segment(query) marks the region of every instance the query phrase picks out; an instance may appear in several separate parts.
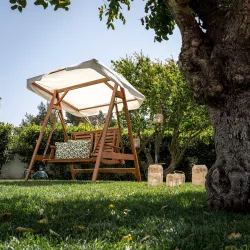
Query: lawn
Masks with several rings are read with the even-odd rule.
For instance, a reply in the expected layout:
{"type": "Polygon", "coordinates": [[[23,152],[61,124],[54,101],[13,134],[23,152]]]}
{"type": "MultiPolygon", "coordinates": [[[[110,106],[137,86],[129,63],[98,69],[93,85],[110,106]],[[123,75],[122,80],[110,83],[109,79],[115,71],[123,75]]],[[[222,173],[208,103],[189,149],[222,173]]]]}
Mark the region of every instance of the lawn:
{"type": "Polygon", "coordinates": [[[250,215],[237,214],[215,211],[207,207],[204,187],[199,187],[188,184],[179,188],[149,187],[147,183],[125,182],[100,182],[94,185],[88,182],[80,181],[30,181],[26,183],[22,181],[0,181],[0,249],[129,249],[250,249],[250,215]]]}

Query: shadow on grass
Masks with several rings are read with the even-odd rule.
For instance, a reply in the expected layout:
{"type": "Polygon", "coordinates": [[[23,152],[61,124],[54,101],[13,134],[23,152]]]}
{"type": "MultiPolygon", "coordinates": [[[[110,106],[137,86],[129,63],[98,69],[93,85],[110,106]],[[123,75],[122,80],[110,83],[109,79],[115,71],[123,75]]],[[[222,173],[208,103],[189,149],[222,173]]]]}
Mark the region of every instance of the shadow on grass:
{"type": "MultiPolygon", "coordinates": [[[[245,220],[250,220],[250,216],[246,215],[217,212],[206,207],[206,193],[199,190],[183,190],[179,188],[171,188],[167,189],[154,187],[147,187],[145,183],[140,184],[136,183],[134,189],[118,184],[114,185],[106,182],[99,185],[90,185],[82,190],[75,190],[74,185],[67,187],[68,194],[63,195],[63,187],[56,186],[53,194],[48,191],[41,194],[39,190],[34,189],[33,193],[25,195],[21,192],[12,194],[7,197],[0,199],[0,211],[13,213],[10,218],[0,221],[0,241],[9,241],[11,235],[21,239],[26,235],[15,231],[16,227],[34,228],[36,234],[40,235],[49,241],[54,237],[53,242],[57,244],[70,238],[73,241],[85,240],[92,241],[98,240],[113,243],[121,241],[122,237],[129,234],[133,236],[133,244],[147,244],[152,249],[173,249],[177,247],[183,249],[218,249],[223,248],[230,243],[227,237],[231,232],[239,232],[243,235],[247,235],[250,230],[250,225],[245,220]],[[39,223],[38,221],[46,217],[48,218],[48,223],[39,223]],[[51,236],[50,229],[56,232],[59,236],[51,236]]],[[[0,185],[15,185],[21,187],[35,187],[55,185],[73,184],[84,185],[91,182],[45,181],[15,182],[10,181],[0,185]]],[[[243,239],[243,242],[250,240],[250,235],[243,239]]],[[[236,245],[244,244],[239,240],[236,245]]]]}
{"type": "MultiPolygon", "coordinates": [[[[72,184],[83,185],[90,184],[92,183],[91,180],[80,180],[76,181],[68,180],[30,180],[26,182],[25,180],[0,180],[0,187],[3,186],[12,186],[27,187],[32,186],[30,187],[41,186],[46,186],[65,185],[74,185],[72,184]]],[[[105,181],[105,183],[112,183],[112,181],[105,181]]],[[[101,181],[99,182],[98,182],[95,184],[102,183],[102,181],[101,181]]]]}

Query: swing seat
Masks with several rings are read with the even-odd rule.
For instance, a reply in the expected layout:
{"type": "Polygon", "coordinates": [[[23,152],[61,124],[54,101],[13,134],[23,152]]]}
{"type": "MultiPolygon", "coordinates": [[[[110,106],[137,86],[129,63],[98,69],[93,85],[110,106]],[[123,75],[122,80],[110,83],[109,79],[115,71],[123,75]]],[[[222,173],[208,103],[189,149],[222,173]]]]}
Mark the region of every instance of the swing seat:
{"type": "MultiPolygon", "coordinates": [[[[55,146],[50,146],[51,149],[49,157],[44,157],[42,160],[45,164],[46,162],[51,163],[94,163],[98,154],[99,150],[99,146],[100,138],[102,130],[94,130],[96,131],[73,132],[71,136],[71,140],[83,140],[90,141],[89,148],[89,158],[70,158],[64,159],[60,158],[56,158],[55,154],[56,148],[55,146]]],[[[120,141],[118,136],[118,132],[119,132],[118,128],[109,129],[105,138],[105,145],[103,153],[103,161],[102,159],[103,164],[124,164],[123,157],[121,153],[120,141]]],[[[128,157],[131,158],[133,157],[128,157]]]]}
{"type": "MultiPolygon", "coordinates": [[[[37,156],[37,160],[41,160],[45,163],[51,163],[64,164],[66,163],[72,165],[71,172],[73,172],[72,178],[77,173],[91,173],[95,170],[93,168],[89,169],[75,169],[74,164],[95,163],[96,161],[99,150],[100,137],[102,133],[102,130],[97,130],[95,131],[73,132],[71,136],[71,140],[85,140],[90,141],[89,152],[89,158],[66,158],[68,159],[56,158],[55,156],[56,146],[50,146],[51,150],[50,155],[46,157],[41,157],[37,156]]],[[[119,132],[118,128],[110,128],[107,132],[105,139],[104,150],[103,149],[101,164],[108,165],[115,165],[120,164],[124,165],[126,160],[134,160],[134,156],[131,154],[127,154],[121,153],[121,150],[119,136],[119,132]]],[[[100,168],[98,173],[130,173],[135,174],[135,168],[100,168]]]]}

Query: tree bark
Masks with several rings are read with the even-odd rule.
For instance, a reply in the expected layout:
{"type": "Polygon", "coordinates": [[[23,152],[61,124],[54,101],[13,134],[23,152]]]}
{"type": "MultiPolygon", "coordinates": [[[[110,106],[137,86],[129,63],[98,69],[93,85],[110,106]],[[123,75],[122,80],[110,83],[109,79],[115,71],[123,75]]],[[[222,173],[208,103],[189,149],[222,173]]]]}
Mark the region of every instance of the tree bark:
{"type": "Polygon", "coordinates": [[[208,195],[208,204],[218,209],[224,209],[232,211],[249,211],[250,207],[250,114],[250,19],[250,4],[248,0],[239,0],[230,2],[225,0],[209,0],[205,1],[193,0],[165,0],[166,5],[172,8],[174,17],[182,35],[182,47],[179,59],[179,66],[188,78],[190,84],[193,88],[195,97],[199,103],[209,106],[212,123],[214,129],[215,145],[217,156],[215,164],[209,171],[207,175],[206,188],[208,195]],[[201,25],[197,20],[201,20],[201,25]],[[196,19],[193,13],[197,15],[196,19]]]}
{"type": "Polygon", "coordinates": [[[216,163],[213,166],[209,171],[206,178],[206,189],[209,197],[208,201],[209,205],[216,208],[237,211],[248,211],[250,208],[250,131],[250,91],[245,92],[237,95],[228,95],[223,107],[210,109],[211,118],[214,129],[215,137],[215,145],[217,157],[216,163]]]}

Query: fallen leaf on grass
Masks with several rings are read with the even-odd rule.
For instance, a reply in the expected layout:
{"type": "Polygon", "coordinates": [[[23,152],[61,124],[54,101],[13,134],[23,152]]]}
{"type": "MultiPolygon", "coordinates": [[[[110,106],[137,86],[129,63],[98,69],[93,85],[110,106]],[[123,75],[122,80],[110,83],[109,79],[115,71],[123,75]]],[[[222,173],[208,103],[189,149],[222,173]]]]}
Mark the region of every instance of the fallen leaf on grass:
{"type": "Polygon", "coordinates": [[[239,233],[231,233],[228,237],[229,240],[233,239],[237,239],[241,238],[242,235],[239,233]]]}
{"type": "Polygon", "coordinates": [[[164,206],[159,210],[162,210],[168,207],[168,205],[166,205],[164,206]]]}
{"type": "Polygon", "coordinates": [[[34,232],[35,230],[31,228],[17,227],[15,230],[19,232],[34,232]]]}
{"type": "Polygon", "coordinates": [[[152,236],[148,235],[146,236],[142,239],[141,240],[140,242],[143,242],[150,239],[151,237],[152,236]]]}
{"type": "Polygon", "coordinates": [[[112,203],[111,205],[110,203],[109,208],[114,208],[115,207],[112,203]]]}
{"type": "Polygon", "coordinates": [[[47,224],[48,222],[48,217],[46,216],[45,218],[38,221],[40,224],[47,224]]]}
{"type": "Polygon", "coordinates": [[[131,234],[127,234],[129,235],[123,236],[121,240],[126,240],[131,241],[132,239],[132,238],[131,234]]]}
{"type": "Polygon", "coordinates": [[[124,215],[128,215],[128,213],[132,210],[126,209],[124,209],[124,215]]]}
{"type": "Polygon", "coordinates": [[[86,229],[86,227],[84,226],[73,226],[73,228],[71,229],[81,231],[86,229]]]}
{"type": "Polygon", "coordinates": [[[9,213],[3,213],[1,214],[0,215],[0,219],[3,218],[9,217],[13,214],[9,213]]]}
{"type": "Polygon", "coordinates": [[[185,239],[193,238],[197,235],[193,234],[189,234],[191,235],[188,235],[185,239]]]}
{"type": "Polygon", "coordinates": [[[44,213],[44,209],[40,209],[39,212],[40,215],[42,216],[44,213]]]}
{"type": "Polygon", "coordinates": [[[54,230],[49,229],[50,234],[55,236],[60,237],[60,235],[53,231],[54,230]]]}

